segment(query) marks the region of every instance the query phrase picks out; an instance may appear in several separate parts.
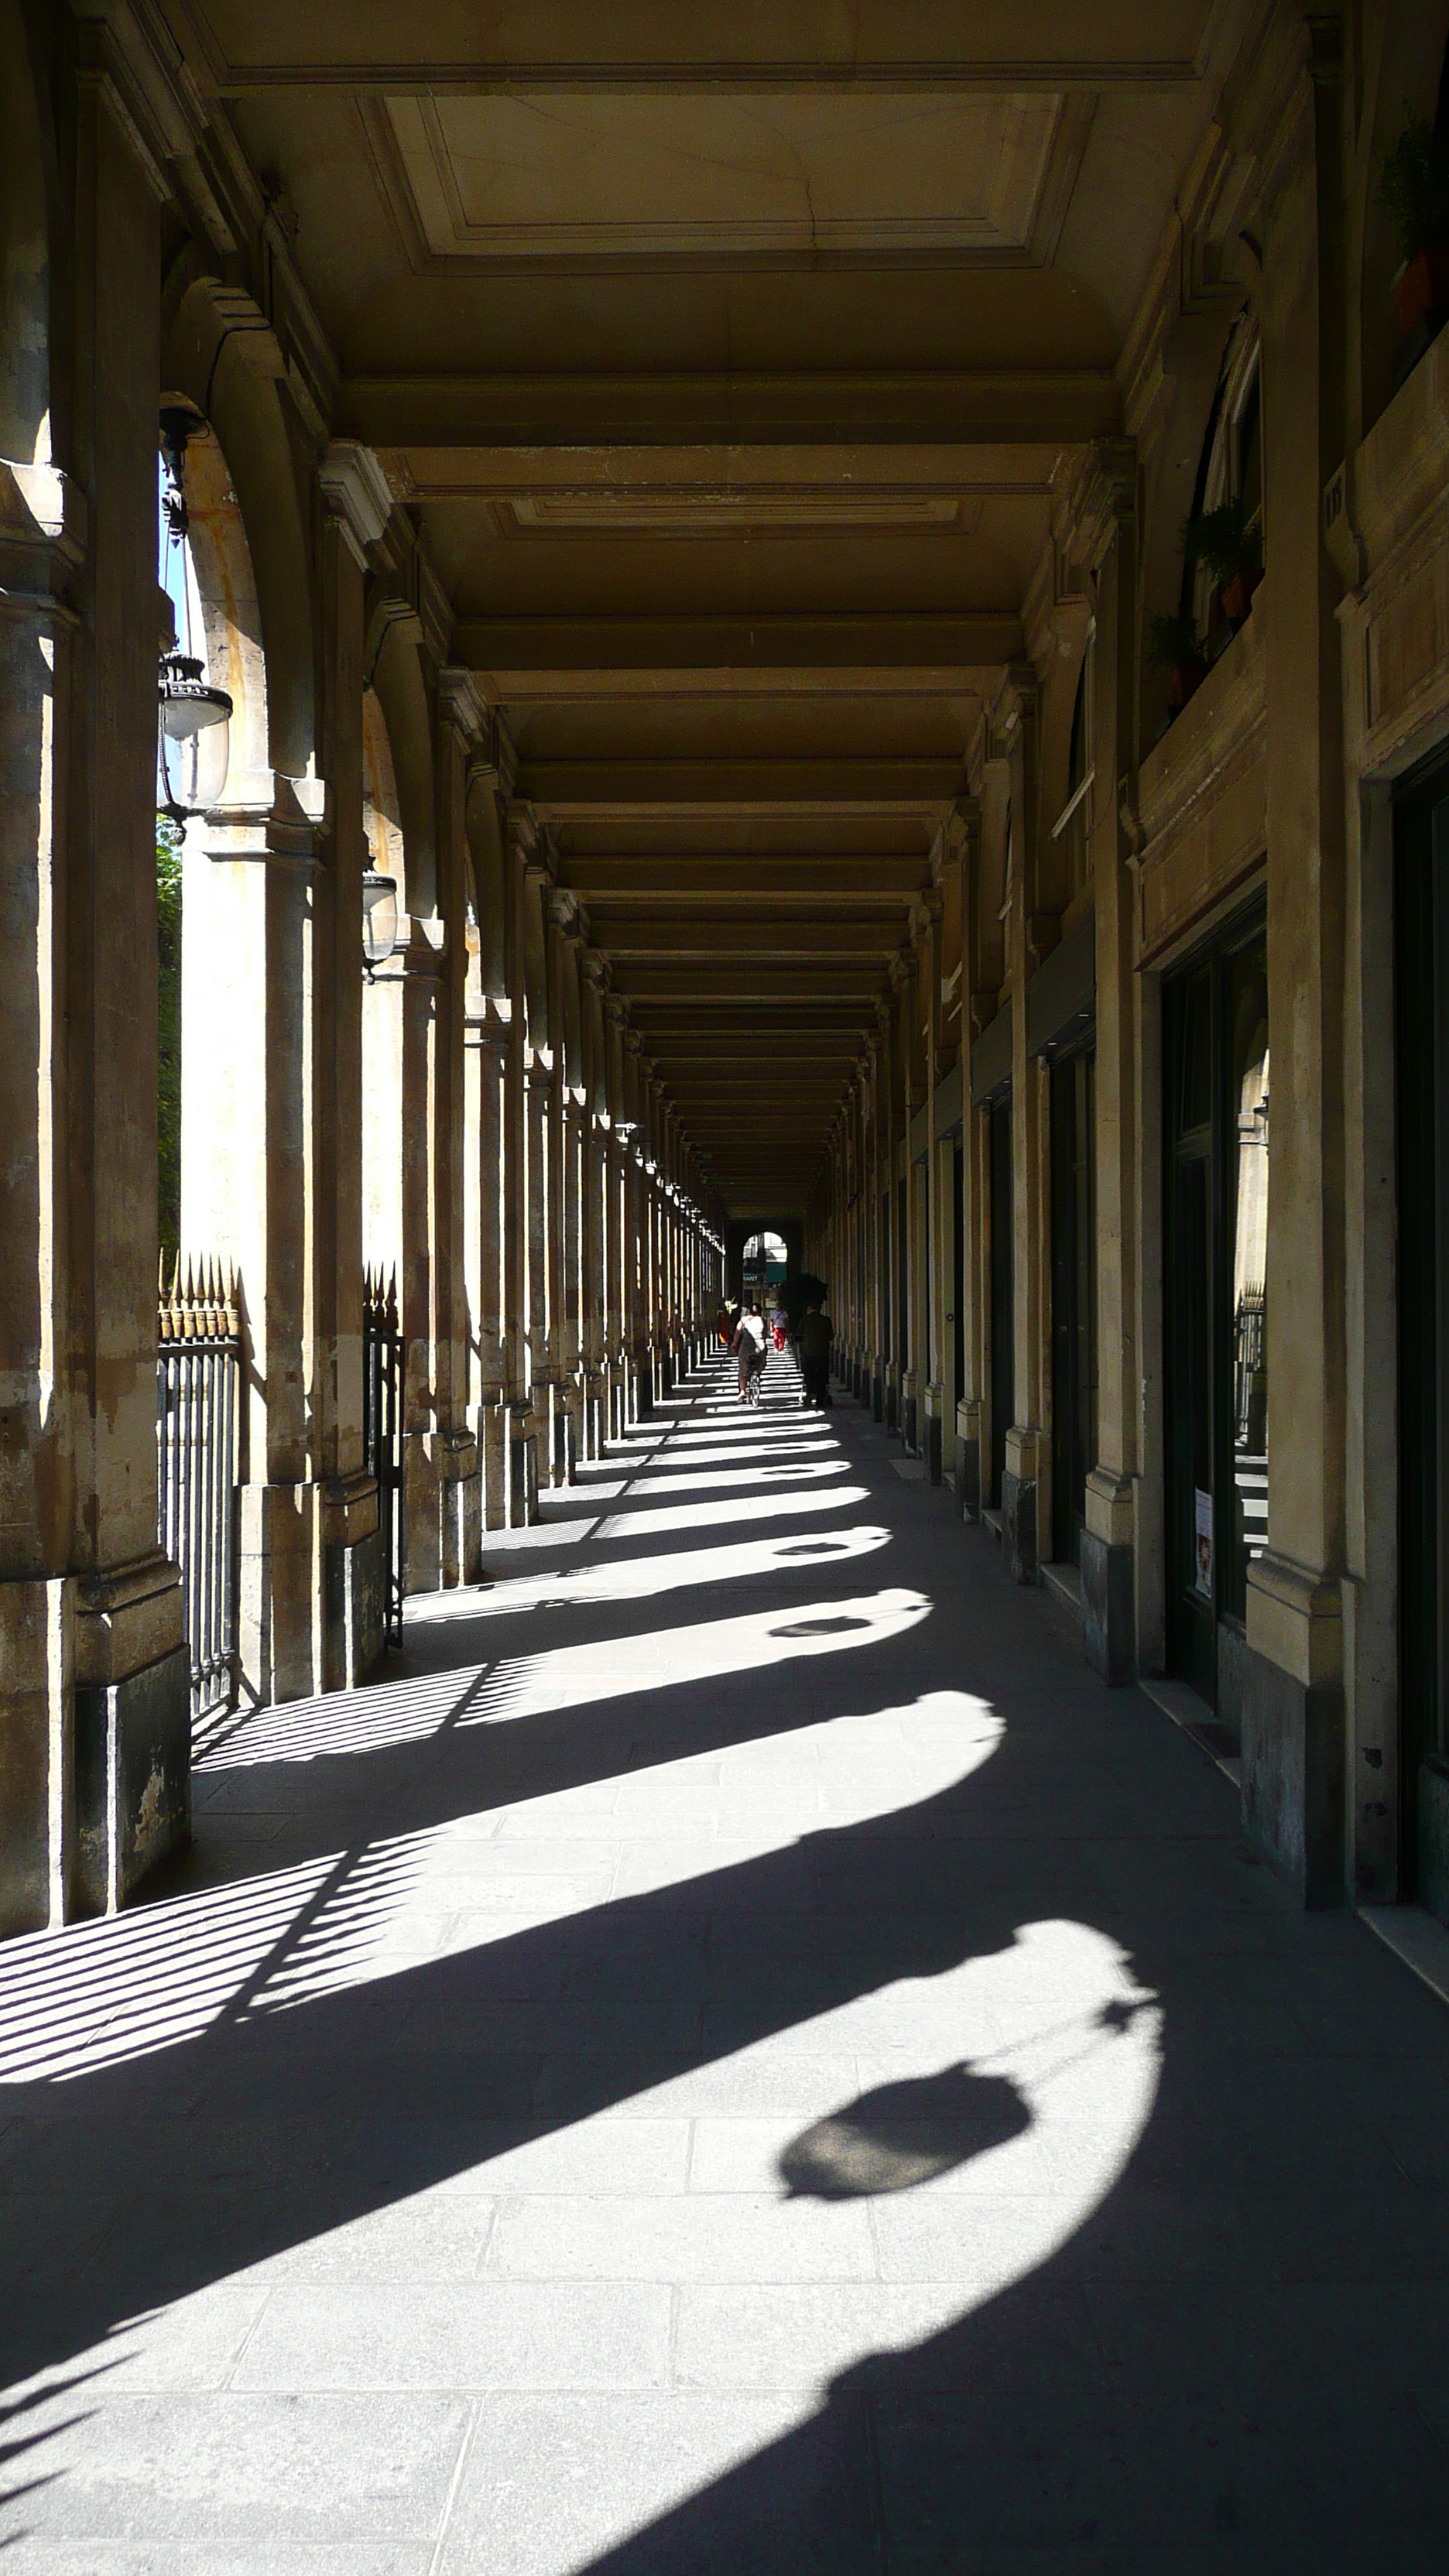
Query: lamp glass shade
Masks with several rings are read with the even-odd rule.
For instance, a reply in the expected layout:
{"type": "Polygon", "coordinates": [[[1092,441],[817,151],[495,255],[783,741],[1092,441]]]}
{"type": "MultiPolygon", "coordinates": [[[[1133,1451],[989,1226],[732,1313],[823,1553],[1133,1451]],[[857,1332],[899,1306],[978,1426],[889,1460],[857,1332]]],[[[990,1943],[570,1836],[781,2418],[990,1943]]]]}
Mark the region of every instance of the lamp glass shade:
{"type": "Polygon", "coordinates": [[[162,656],[158,681],[158,781],[161,802],[171,811],[203,813],[218,805],[225,787],[229,757],[229,727],[234,705],[229,693],[205,680],[200,661],[179,652],[162,656]]]}
{"type": "Polygon", "coordinates": [[[369,867],[364,873],[362,884],[364,958],[369,970],[385,963],[395,951],[398,931],[397,883],[395,879],[369,867]]]}

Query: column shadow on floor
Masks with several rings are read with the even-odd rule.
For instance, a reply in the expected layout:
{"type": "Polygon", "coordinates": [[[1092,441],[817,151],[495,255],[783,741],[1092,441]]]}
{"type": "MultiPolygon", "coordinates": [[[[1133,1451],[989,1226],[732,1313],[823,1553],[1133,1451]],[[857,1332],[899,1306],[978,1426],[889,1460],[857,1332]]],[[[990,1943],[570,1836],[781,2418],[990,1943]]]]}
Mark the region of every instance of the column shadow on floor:
{"type": "MultiPolygon", "coordinates": [[[[824,1542],[802,1535],[794,1581],[781,1581],[782,1626],[806,1581],[820,1654],[801,1660],[785,1730],[909,1706],[950,1684],[989,1708],[1001,1739],[954,1785],[861,1821],[822,1825],[787,1847],[326,1992],[368,1914],[386,1914],[393,1845],[494,1804],[544,1797],[783,1727],[778,1699],[765,1709],[747,1676],[639,1692],[469,1730],[474,1674],[414,1741],[245,1769],[287,1820],[276,1850],[260,1845],[222,1895],[279,1911],[275,1939],[210,2026],[167,2036],[205,1957],[178,1958],[158,1992],[155,2029],[116,2036],[65,2080],[0,2084],[0,2226],[9,2248],[0,2306],[13,2511],[40,2497],[53,2425],[32,2440],[28,2381],[81,2412],[119,2364],[128,2322],[478,2164],[906,1980],[1015,1952],[1033,1925],[1064,1918],[1111,1943],[1138,1995],[1163,2015],[1157,2098],[1130,2160],[1068,2244],[944,2331],[843,2370],[803,2424],[594,2562],[610,2576],[1441,2567],[1449,2544],[1449,2051],[1436,2010],[1351,1926],[1305,1922],[1261,1871],[1249,1869],[1218,1777],[1133,1694],[1109,1695],[1001,1579],[999,1563],[938,1518],[929,1496],[892,1496],[897,1520],[937,1551],[932,1615],[882,1643],[829,1644],[836,1601],[863,1589],[861,1565],[805,1553],[824,1542]],[[366,1865],[339,1848],[339,1816],[365,1819],[389,1852],[366,1865]],[[1355,2226],[1373,2209],[1383,2277],[1345,2261],[1355,2226]],[[313,1987],[270,2007],[281,1965],[304,1958],[313,1987]],[[42,2203],[70,2219],[48,2237],[27,2220],[42,2203]]],[[[992,2152],[1030,2126],[1021,2088],[946,2052],[935,2069],[866,2086],[809,2121],[780,2150],[781,2193],[876,2204],[992,2152]]],[[[626,1643],[650,1605],[599,1604],[582,1622],[584,1643],[626,1643]]],[[[206,1876],[121,1925],[139,1961],[206,1876]]],[[[419,1649],[418,1685],[446,1678],[468,1623],[419,1649]]],[[[83,2016],[89,1962],[105,1946],[80,1935],[70,2006],[83,2016]]],[[[24,1997],[11,1997],[24,2062],[24,1997]]]]}

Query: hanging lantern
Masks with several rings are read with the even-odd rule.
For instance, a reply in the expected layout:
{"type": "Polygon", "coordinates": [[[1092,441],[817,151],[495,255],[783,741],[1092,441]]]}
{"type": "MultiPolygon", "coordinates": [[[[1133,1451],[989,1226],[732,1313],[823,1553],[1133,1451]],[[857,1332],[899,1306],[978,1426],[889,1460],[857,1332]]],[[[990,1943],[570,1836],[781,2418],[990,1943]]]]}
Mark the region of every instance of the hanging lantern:
{"type": "Polygon", "coordinates": [[[379,966],[385,964],[395,952],[398,936],[397,880],[370,867],[364,871],[362,885],[364,966],[370,980],[379,966]]]}
{"type": "Polygon", "coordinates": [[[158,801],[175,821],[210,810],[220,802],[228,770],[230,721],[234,707],[229,693],[204,679],[202,662],[186,653],[174,652],[161,656],[158,684],[158,801]]]}
{"type": "MultiPolygon", "coordinates": [[[[226,781],[233,700],[228,692],[206,679],[203,662],[189,650],[174,650],[161,655],[158,680],[158,805],[176,822],[211,809],[220,802],[226,781]]],[[[168,548],[175,547],[185,567],[188,520],[183,481],[187,440],[204,426],[199,415],[172,405],[159,415],[167,486],[163,502],[168,548]]],[[[183,590],[186,643],[190,645],[190,583],[183,590]]]]}

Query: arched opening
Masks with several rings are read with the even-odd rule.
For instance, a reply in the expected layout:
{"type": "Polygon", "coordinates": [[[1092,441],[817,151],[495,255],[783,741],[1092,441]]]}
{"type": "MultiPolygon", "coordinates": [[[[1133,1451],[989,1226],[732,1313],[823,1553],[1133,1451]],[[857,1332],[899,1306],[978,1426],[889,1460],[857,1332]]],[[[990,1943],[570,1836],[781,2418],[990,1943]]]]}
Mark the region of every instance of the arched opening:
{"type": "Polygon", "coordinates": [[[362,1018],[363,1253],[365,1273],[387,1293],[397,1294],[403,1250],[403,1188],[404,972],[401,960],[410,936],[409,853],[403,829],[390,732],[381,699],[370,685],[363,696],[363,817],[368,867],[396,882],[398,912],[397,963],[380,965],[364,982],[362,1018]]]}
{"type": "Polygon", "coordinates": [[[767,1228],[752,1235],[746,1240],[743,1255],[743,1273],[746,1296],[754,1296],[761,1305],[774,1303],[777,1291],[783,1286],[788,1268],[788,1252],[783,1237],[767,1228]]]}
{"type": "Polygon", "coordinates": [[[251,961],[235,920],[217,835],[270,798],[266,664],[250,547],[227,460],[209,423],[170,396],[163,403],[174,466],[169,472],[158,428],[158,575],[169,615],[169,642],[199,669],[203,685],[230,700],[230,718],[180,746],[183,758],[158,762],[157,880],[160,930],[161,1090],[158,1142],[161,1250],[245,1265],[236,1232],[232,1163],[261,1120],[263,1027],[246,989],[251,961]],[[254,1050],[248,1073],[234,1082],[219,1077],[215,1038],[224,1022],[232,1043],[254,1050]],[[187,422],[180,449],[175,444],[178,411],[187,422]]]}

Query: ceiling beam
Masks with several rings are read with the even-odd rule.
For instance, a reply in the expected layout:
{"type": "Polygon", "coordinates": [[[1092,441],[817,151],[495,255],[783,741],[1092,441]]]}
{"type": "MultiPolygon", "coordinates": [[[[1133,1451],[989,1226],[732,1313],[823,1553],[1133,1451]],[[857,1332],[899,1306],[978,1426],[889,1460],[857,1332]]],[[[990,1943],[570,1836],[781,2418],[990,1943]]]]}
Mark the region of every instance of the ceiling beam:
{"type": "Polygon", "coordinates": [[[965,786],[965,756],[913,755],[679,757],[634,754],[611,758],[545,758],[521,763],[515,792],[554,817],[656,810],[738,813],[742,809],[776,812],[791,804],[847,813],[880,810],[905,818],[921,813],[942,815],[965,786]]]}
{"type": "Polygon", "coordinates": [[[455,658],[492,679],[499,694],[550,695],[555,683],[579,691],[619,673],[697,688],[713,674],[720,689],[729,690],[741,673],[755,672],[767,683],[777,675],[815,673],[822,687],[834,686],[843,670],[856,669],[887,695],[905,673],[944,693],[984,679],[1023,649],[1020,619],[1010,611],[983,609],[955,613],[891,612],[753,612],[741,615],[564,614],[460,617],[454,629],[455,658]]]}
{"type": "Polygon", "coordinates": [[[884,980],[873,958],[854,965],[839,962],[817,967],[749,961],[736,965],[725,959],[715,966],[700,964],[639,963],[614,977],[614,990],[644,998],[704,1000],[737,1005],[796,1003],[814,1000],[858,1001],[864,1026],[884,980]]]}
{"type": "Polygon", "coordinates": [[[665,919],[590,911],[590,927],[595,946],[616,960],[623,958],[775,959],[868,958],[878,961],[881,969],[902,944],[902,925],[899,914],[884,919],[838,918],[784,913],[754,920],[736,912],[721,916],[687,913],[665,919]]]}
{"type": "Polygon", "coordinates": [[[720,857],[564,857],[559,875],[585,904],[596,905],[667,902],[675,904],[736,900],[756,903],[764,893],[774,903],[800,900],[827,904],[909,902],[929,883],[929,864],[919,855],[872,857],[787,856],[762,853],[720,857]]]}
{"type": "Polygon", "coordinates": [[[1077,443],[1115,434],[1120,426],[1120,393],[1111,367],[1042,366],[1011,369],[957,368],[752,370],[728,374],[707,371],[503,373],[358,371],[340,386],[340,431],[386,448],[628,445],[852,442],[898,446],[943,439],[955,445],[1077,443]]]}

